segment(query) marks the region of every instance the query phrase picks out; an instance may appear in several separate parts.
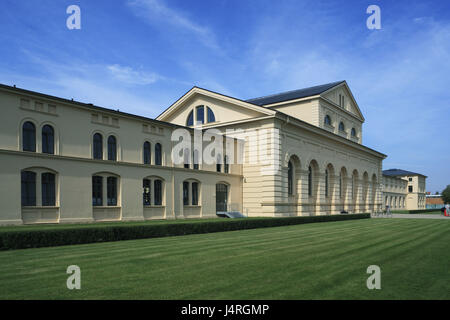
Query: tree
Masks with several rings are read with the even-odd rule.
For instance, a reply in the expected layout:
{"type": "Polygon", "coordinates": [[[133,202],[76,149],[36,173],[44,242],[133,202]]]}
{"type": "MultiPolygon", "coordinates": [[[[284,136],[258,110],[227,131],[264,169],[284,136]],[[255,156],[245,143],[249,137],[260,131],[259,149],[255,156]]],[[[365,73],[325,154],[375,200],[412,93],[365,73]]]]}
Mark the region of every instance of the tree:
{"type": "Polygon", "coordinates": [[[448,186],[442,191],[442,198],[444,203],[450,203],[450,185],[446,185],[448,186]]]}

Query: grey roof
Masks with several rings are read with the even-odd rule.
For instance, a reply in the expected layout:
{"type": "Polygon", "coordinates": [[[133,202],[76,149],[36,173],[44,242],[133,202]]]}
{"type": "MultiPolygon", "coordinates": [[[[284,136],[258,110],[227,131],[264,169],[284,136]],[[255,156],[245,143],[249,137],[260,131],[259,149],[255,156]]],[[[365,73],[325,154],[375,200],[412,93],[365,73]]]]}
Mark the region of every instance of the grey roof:
{"type": "Polygon", "coordinates": [[[330,83],[296,90],[280,93],[262,97],[245,100],[247,102],[261,106],[296,99],[317,95],[322,93],[346,81],[338,81],[336,82],[330,83]]]}
{"type": "Polygon", "coordinates": [[[426,177],[426,176],[422,174],[404,170],[400,169],[391,169],[387,170],[384,170],[382,171],[383,175],[388,176],[411,176],[418,175],[426,177]]]}

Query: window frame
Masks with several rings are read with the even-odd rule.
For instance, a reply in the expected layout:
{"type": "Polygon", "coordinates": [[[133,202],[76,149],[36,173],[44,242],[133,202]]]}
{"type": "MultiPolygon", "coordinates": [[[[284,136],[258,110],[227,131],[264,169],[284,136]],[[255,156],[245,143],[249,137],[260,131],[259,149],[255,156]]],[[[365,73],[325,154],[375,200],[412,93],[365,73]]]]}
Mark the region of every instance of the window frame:
{"type": "Polygon", "coordinates": [[[35,152],[36,152],[36,125],[31,121],[25,121],[22,125],[22,151],[35,152]]]}
{"type": "Polygon", "coordinates": [[[48,124],[45,124],[42,128],[41,132],[42,146],[42,153],[51,154],[55,154],[55,132],[54,127],[48,124]],[[47,128],[47,133],[46,131],[47,128]]]}

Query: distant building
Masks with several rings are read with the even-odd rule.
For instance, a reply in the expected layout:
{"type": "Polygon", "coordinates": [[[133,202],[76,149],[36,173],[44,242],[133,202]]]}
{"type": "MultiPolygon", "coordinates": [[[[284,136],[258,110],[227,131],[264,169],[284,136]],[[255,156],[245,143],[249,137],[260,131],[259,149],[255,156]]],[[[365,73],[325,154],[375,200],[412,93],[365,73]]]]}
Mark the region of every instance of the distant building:
{"type": "Polygon", "coordinates": [[[442,195],[438,194],[439,195],[426,195],[426,208],[429,209],[439,209],[443,207],[444,207],[444,202],[442,198],[442,195]]]}
{"type": "Polygon", "coordinates": [[[426,180],[427,176],[421,174],[399,169],[383,170],[383,199],[385,205],[389,205],[391,209],[396,210],[400,209],[409,210],[426,209],[426,180]]]}

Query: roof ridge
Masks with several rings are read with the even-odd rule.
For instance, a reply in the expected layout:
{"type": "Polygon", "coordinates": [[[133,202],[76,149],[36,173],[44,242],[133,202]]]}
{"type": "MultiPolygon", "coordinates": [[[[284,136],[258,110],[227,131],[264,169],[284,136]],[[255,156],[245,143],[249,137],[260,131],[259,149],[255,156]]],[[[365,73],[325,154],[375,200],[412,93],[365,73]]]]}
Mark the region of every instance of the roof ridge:
{"type": "Polygon", "coordinates": [[[339,83],[345,82],[345,80],[341,80],[341,81],[332,82],[324,84],[308,87],[297,89],[286,91],[268,95],[255,98],[253,98],[245,100],[246,102],[256,100],[268,98],[280,95],[288,94],[294,92],[298,91],[303,90],[311,89],[323,86],[326,86],[334,84],[336,85],[339,83]]]}

